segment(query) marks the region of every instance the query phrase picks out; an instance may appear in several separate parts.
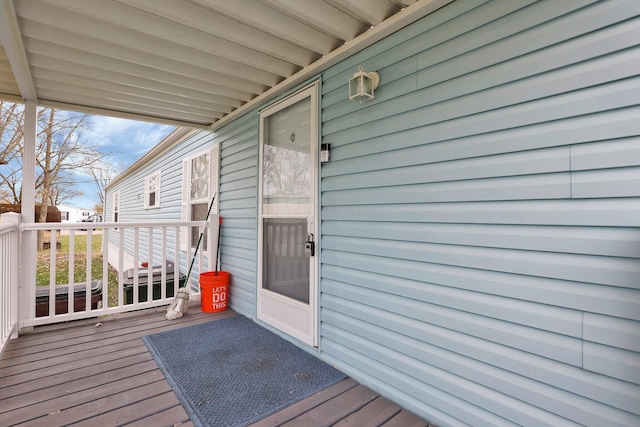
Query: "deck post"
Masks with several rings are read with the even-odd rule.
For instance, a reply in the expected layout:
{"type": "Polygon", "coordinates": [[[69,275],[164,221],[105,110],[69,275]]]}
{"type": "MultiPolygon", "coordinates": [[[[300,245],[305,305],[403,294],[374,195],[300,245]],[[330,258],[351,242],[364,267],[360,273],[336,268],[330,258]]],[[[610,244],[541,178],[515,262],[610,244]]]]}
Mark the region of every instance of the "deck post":
{"type": "Polygon", "coordinates": [[[19,311],[18,307],[19,301],[19,277],[18,268],[14,267],[18,265],[19,259],[18,252],[10,248],[17,248],[21,245],[19,243],[20,235],[19,230],[21,215],[13,212],[2,214],[2,224],[7,225],[16,225],[16,231],[11,234],[9,245],[10,250],[6,254],[6,266],[9,272],[7,279],[10,287],[9,294],[9,321],[10,325],[14,325],[11,330],[10,339],[18,338],[18,321],[19,311]]]}
{"type": "MultiPolygon", "coordinates": [[[[21,223],[35,223],[35,197],[36,163],[37,115],[36,102],[27,100],[25,104],[24,142],[23,153],[22,198],[21,223]]],[[[37,263],[36,259],[37,231],[26,231],[21,233],[21,245],[19,279],[20,288],[19,293],[19,317],[20,321],[19,326],[22,330],[24,321],[31,318],[35,318],[35,284],[37,263]]]]}

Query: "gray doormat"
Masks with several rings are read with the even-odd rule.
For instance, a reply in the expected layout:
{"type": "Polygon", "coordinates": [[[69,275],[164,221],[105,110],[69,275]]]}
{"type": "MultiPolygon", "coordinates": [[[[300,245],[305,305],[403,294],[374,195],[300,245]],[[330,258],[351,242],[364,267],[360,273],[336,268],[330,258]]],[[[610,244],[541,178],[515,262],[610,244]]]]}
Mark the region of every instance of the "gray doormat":
{"type": "Polygon", "coordinates": [[[318,392],[336,383],[346,377],[343,373],[244,317],[239,315],[197,325],[141,337],[189,415],[195,426],[243,426],[253,423],[318,392]]]}

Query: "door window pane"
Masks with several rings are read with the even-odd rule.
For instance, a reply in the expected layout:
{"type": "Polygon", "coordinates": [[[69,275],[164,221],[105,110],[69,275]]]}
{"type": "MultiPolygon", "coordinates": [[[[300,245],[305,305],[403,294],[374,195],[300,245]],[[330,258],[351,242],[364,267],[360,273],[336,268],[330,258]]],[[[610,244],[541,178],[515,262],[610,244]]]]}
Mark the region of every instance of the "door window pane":
{"type": "Polygon", "coordinates": [[[310,99],[307,98],[270,116],[265,121],[265,134],[263,150],[263,215],[306,215],[310,214],[311,165],[312,157],[310,151],[311,132],[310,123],[310,99]]]}

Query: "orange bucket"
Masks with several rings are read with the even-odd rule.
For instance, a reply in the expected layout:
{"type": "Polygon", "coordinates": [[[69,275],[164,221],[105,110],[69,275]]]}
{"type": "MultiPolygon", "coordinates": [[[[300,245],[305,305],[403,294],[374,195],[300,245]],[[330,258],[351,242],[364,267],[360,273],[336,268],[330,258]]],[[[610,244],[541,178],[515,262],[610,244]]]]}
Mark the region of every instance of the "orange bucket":
{"type": "Polygon", "coordinates": [[[201,302],[201,310],[204,312],[220,312],[226,310],[227,306],[228,297],[229,273],[224,271],[220,271],[216,272],[205,272],[200,274],[201,302]]]}

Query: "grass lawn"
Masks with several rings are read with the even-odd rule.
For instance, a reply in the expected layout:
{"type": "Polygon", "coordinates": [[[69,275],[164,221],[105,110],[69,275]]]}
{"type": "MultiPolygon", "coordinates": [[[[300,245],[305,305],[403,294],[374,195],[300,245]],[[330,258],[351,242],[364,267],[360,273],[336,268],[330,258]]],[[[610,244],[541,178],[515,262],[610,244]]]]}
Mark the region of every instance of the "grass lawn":
{"type": "MultiPolygon", "coordinates": [[[[85,282],[87,275],[87,238],[86,234],[76,234],[74,248],[74,282],[85,282]]],[[[64,284],[69,283],[69,269],[70,265],[69,258],[70,254],[69,249],[69,236],[60,236],[61,244],[61,248],[56,251],[56,284],[64,284]]],[[[103,279],[102,234],[92,234],[91,261],[91,279],[103,279]]],[[[36,286],[49,286],[50,282],[50,250],[46,249],[38,252],[37,260],[36,281],[36,286]]],[[[117,293],[118,289],[117,274],[113,268],[109,267],[108,275],[109,307],[117,305],[117,293]]]]}

